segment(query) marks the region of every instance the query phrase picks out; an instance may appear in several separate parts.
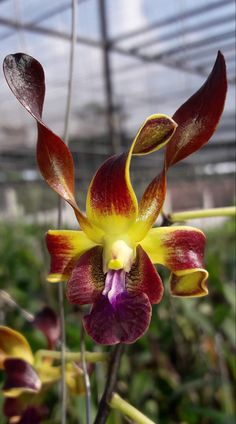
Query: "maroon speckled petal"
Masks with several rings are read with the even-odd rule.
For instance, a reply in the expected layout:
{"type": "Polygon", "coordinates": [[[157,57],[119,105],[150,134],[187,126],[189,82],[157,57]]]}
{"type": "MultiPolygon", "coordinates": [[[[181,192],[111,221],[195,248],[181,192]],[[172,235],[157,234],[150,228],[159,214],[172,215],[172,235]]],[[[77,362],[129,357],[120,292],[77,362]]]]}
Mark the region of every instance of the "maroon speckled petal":
{"type": "Polygon", "coordinates": [[[136,250],[136,258],[134,263],[130,271],[126,276],[126,280],[127,288],[128,292],[136,294],[141,293],[145,293],[149,297],[149,301],[153,304],[158,304],[161,300],[164,292],[164,288],[160,277],[156,269],[147,254],[139,244],[136,250]]]}
{"type": "Polygon", "coordinates": [[[31,365],[25,361],[21,359],[9,359],[4,360],[4,367],[6,374],[6,379],[5,383],[3,387],[3,391],[8,392],[9,390],[9,396],[11,395],[10,391],[14,389],[18,389],[22,388],[26,391],[38,392],[41,388],[41,383],[37,373],[31,365]]]}
{"type": "Polygon", "coordinates": [[[143,293],[135,295],[124,292],[117,296],[114,305],[111,304],[107,296],[100,295],[98,299],[94,304],[90,314],[84,317],[84,326],[88,334],[92,337],[94,341],[101,344],[110,345],[121,343],[129,344],[134,342],[144,334],[147,329],[148,329],[151,317],[151,305],[147,295],[143,293]]]}
{"type": "Polygon", "coordinates": [[[40,312],[36,314],[33,324],[36,327],[43,333],[47,340],[49,349],[53,349],[55,346],[60,336],[61,329],[60,327],[60,323],[58,317],[54,311],[49,307],[44,307],[40,312]]]}
{"type": "Polygon", "coordinates": [[[102,267],[102,249],[100,246],[96,246],[89,250],[82,255],[81,256],[72,272],[71,277],[67,284],[66,294],[68,299],[69,303],[74,304],[92,304],[99,295],[103,289],[105,280],[102,267]]]}

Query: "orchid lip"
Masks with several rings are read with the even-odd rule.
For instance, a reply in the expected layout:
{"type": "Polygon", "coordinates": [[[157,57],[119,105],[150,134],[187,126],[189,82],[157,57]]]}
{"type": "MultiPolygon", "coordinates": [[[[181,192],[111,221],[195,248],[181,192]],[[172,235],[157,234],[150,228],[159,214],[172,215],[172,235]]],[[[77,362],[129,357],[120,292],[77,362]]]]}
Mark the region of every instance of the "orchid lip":
{"type": "Polygon", "coordinates": [[[115,271],[117,270],[109,270],[106,276],[105,285],[102,295],[104,295],[108,297],[109,301],[114,308],[115,308],[116,304],[116,298],[117,296],[125,291],[125,271],[121,270],[115,271]]]}

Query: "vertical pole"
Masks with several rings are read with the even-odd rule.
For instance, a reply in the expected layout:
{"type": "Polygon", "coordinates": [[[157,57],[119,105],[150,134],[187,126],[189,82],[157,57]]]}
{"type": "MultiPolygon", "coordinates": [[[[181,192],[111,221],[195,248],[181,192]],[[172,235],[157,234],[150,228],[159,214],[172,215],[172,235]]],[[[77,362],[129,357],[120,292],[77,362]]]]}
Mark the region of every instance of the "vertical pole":
{"type": "Polygon", "coordinates": [[[111,142],[113,149],[113,151],[115,154],[120,152],[120,141],[116,134],[115,121],[114,110],[113,95],[113,91],[111,73],[110,56],[109,52],[110,48],[108,36],[107,25],[106,7],[105,0],[99,0],[100,25],[102,39],[103,51],[103,67],[105,83],[106,105],[106,113],[109,142],[111,142]]]}

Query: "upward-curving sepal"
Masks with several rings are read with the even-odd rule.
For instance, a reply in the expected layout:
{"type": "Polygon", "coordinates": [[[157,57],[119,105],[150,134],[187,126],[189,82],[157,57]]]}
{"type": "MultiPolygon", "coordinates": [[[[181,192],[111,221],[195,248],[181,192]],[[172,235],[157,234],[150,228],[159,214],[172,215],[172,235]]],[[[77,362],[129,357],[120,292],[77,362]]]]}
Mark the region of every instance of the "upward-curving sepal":
{"type": "Polygon", "coordinates": [[[93,223],[104,230],[114,234],[118,234],[127,230],[134,222],[138,214],[138,206],[136,197],[131,184],[129,170],[132,155],[142,156],[158,150],[168,142],[174,133],[177,124],[170,117],[160,114],[148,117],[138,132],[133,142],[129,151],[109,158],[99,169],[91,182],[88,193],[87,202],[87,216],[93,223]]]}
{"type": "Polygon", "coordinates": [[[74,167],[73,158],[68,148],[64,142],[46,126],[42,120],[42,114],[45,91],[45,85],[44,72],[40,63],[32,57],[26,54],[19,53],[6,56],[3,65],[4,75],[10,88],[17,99],[32,116],[36,119],[38,128],[37,155],[37,160],[39,168],[43,177],[50,187],[54,190],[74,208],[77,217],[82,228],[85,229],[88,224],[86,219],[79,209],[74,196],[74,167]]]}
{"type": "Polygon", "coordinates": [[[0,368],[4,368],[3,364],[6,358],[19,358],[23,359],[32,365],[34,360],[33,355],[30,347],[27,341],[24,336],[20,333],[8,327],[4,326],[0,326],[0,368]]]}
{"type": "Polygon", "coordinates": [[[221,115],[223,111],[227,89],[226,68],[224,57],[219,51],[212,71],[203,86],[178,109],[173,116],[178,125],[176,132],[167,146],[166,153],[166,163],[167,167],[173,165],[199,149],[206,144],[214,132],[219,121],[221,115]]]}

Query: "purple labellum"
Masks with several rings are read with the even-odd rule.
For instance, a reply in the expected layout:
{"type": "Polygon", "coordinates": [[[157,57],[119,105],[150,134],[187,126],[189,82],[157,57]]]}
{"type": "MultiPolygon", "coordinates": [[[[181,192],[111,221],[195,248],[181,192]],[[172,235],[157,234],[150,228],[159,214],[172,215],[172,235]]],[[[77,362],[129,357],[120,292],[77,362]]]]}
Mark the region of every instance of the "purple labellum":
{"type": "Polygon", "coordinates": [[[97,342],[103,344],[132,343],[142,336],[147,329],[149,325],[151,317],[151,305],[147,295],[143,293],[136,294],[128,293],[126,289],[126,273],[122,270],[117,271],[108,271],[105,283],[105,287],[102,293],[94,303],[90,314],[84,317],[84,326],[89,335],[97,342]]]}

